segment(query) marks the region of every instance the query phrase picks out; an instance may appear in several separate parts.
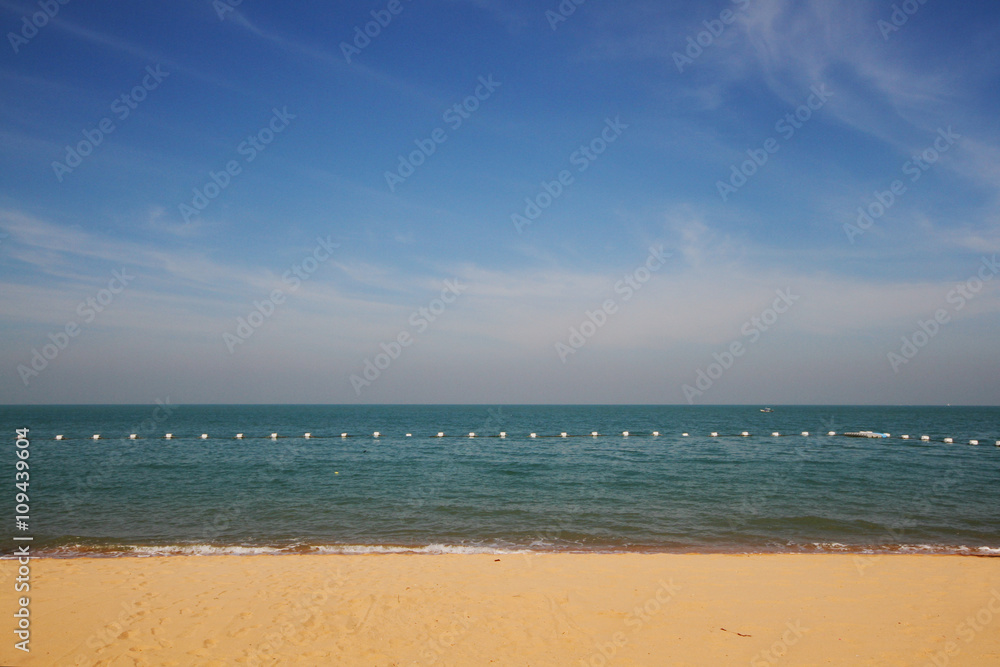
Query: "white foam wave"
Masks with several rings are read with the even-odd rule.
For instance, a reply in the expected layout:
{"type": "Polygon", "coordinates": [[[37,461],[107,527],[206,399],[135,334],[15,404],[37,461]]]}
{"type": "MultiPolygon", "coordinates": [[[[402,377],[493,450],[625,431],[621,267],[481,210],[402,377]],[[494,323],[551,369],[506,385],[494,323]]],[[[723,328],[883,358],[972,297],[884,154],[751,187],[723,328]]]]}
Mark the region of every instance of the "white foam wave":
{"type": "Polygon", "coordinates": [[[465,545],[433,544],[418,546],[390,545],[315,545],[293,544],[279,547],[269,546],[186,544],[187,545],[127,546],[110,546],[98,548],[81,545],[69,545],[50,550],[46,555],[57,557],[92,556],[99,557],[129,556],[134,557],[238,555],[242,556],[263,555],[320,554],[362,555],[367,554],[514,554],[531,553],[533,549],[521,549],[484,545],[465,545]]]}
{"type": "Polygon", "coordinates": [[[286,549],[273,547],[229,546],[218,546],[206,544],[197,544],[193,545],[141,546],[135,546],[122,550],[125,554],[139,557],[173,555],[276,555],[290,552],[286,549]]]}
{"type": "Polygon", "coordinates": [[[487,546],[449,545],[445,544],[432,544],[417,547],[382,545],[331,545],[314,547],[317,553],[332,554],[396,554],[400,553],[427,554],[513,554],[531,553],[531,549],[515,549],[487,546]]]}
{"type": "MultiPolygon", "coordinates": [[[[632,551],[628,548],[561,548],[542,540],[536,540],[524,547],[492,544],[452,544],[436,543],[424,545],[386,545],[340,544],[313,545],[298,543],[279,546],[193,544],[151,546],[130,545],[102,546],[69,545],[36,551],[36,556],[62,558],[85,557],[142,557],[238,555],[242,556],[312,554],[316,555],[441,554],[474,554],[504,555],[542,553],[616,553],[632,551]]],[[[807,544],[786,543],[782,549],[764,549],[764,552],[856,554],[924,554],[990,556],[1000,556],[1000,547],[985,546],[914,544],[850,545],[837,542],[816,542],[807,544]]],[[[704,553],[759,553],[759,550],[721,549],[695,550],[704,553]]],[[[676,553],[691,552],[690,548],[657,549],[647,548],[639,550],[648,553],[676,553]]],[[[13,556],[1,555],[0,559],[7,559],[13,556]]]]}
{"type": "MultiPolygon", "coordinates": [[[[836,542],[825,543],[818,542],[808,545],[811,549],[823,553],[855,553],[868,555],[895,554],[986,555],[1000,555],[1000,547],[956,545],[934,544],[892,544],[861,546],[857,545],[848,545],[836,542]]],[[[790,542],[788,546],[794,546],[790,542]]]]}

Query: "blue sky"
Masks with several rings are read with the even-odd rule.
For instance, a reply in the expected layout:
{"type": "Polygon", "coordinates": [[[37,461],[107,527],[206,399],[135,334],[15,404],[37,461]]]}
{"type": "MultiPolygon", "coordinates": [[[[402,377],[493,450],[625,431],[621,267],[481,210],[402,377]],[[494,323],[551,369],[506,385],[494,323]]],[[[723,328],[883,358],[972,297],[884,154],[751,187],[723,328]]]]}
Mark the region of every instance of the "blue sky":
{"type": "Polygon", "coordinates": [[[0,7],[0,290],[0,403],[266,403],[692,403],[999,404],[1000,277],[994,259],[1000,250],[1000,9],[993,2],[910,1],[894,15],[893,3],[772,0],[562,3],[507,0],[418,0],[280,5],[258,2],[1,2],[0,7]]]}

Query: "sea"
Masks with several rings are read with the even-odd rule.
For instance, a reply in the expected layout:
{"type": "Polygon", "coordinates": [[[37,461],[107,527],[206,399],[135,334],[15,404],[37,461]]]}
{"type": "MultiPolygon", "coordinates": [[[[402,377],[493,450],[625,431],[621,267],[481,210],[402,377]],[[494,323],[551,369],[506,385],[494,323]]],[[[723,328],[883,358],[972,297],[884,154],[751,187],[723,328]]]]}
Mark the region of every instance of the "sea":
{"type": "Polygon", "coordinates": [[[434,405],[174,405],[162,402],[154,405],[102,406],[7,406],[0,408],[0,424],[4,430],[1,552],[8,555],[30,535],[33,554],[54,557],[283,554],[595,552],[736,553],[910,553],[1000,556],[1000,407],[769,406],[758,406],[434,405]],[[27,461],[28,483],[15,489],[17,461],[27,461]],[[843,436],[863,429],[890,435],[873,439],[843,436]],[[16,447],[17,429],[28,429],[26,446],[16,447]]]}

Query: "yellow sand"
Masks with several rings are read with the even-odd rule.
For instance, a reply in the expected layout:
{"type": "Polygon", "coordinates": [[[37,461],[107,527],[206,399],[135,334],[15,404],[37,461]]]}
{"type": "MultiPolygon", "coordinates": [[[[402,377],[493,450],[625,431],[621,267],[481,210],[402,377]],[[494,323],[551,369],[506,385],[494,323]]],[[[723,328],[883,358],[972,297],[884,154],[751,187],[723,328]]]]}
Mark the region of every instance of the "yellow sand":
{"type": "Polygon", "coordinates": [[[418,665],[1000,665],[1000,559],[942,556],[736,555],[544,555],[228,556],[45,560],[32,561],[30,655],[14,649],[15,561],[0,562],[1,665],[418,665]]]}

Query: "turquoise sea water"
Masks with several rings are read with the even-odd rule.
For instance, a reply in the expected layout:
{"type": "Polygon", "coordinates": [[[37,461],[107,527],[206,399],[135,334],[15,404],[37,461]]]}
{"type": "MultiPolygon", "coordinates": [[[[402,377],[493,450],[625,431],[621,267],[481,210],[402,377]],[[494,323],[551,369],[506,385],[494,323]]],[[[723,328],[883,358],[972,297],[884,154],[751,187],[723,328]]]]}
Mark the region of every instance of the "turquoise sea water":
{"type": "Polygon", "coordinates": [[[5,433],[2,551],[13,551],[15,428],[30,428],[30,533],[35,550],[54,555],[105,554],[548,550],[704,552],[897,552],[1000,554],[1000,408],[788,406],[764,414],[755,406],[107,406],[0,407],[0,423],[5,433]],[[868,429],[892,434],[890,438],[874,440],[825,435],[868,429]]]}

